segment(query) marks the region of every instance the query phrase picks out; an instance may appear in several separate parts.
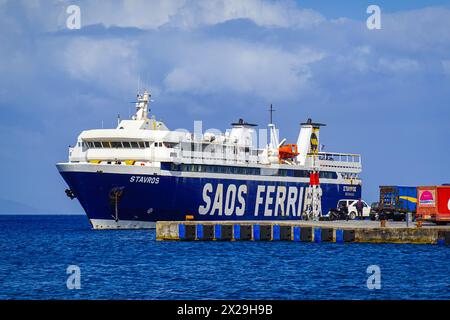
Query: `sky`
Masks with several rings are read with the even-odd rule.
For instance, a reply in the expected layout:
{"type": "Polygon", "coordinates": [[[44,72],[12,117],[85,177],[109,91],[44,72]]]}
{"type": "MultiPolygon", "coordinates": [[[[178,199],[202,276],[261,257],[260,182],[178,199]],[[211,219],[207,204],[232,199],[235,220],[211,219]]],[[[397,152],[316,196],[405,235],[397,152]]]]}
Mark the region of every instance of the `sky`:
{"type": "Polygon", "coordinates": [[[115,126],[117,114],[124,118],[129,116],[138,85],[150,88],[153,98],[152,112],[170,128],[193,129],[194,120],[202,120],[204,128],[228,129],[230,123],[242,118],[265,127],[269,119],[268,106],[272,103],[275,109],[274,121],[288,142],[295,143],[300,123],[310,118],[328,125],[321,130],[321,141],[326,151],[361,153],[363,163],[363,198],[369,202],[377,200],[379,185],[429,185],[450,183],[449,159],[450,155],[450,1],[272,1],[258,0],[200,1],[178,0],[152,1],[145,0],[127,1],[0,0],[0,212],[59,213],[81,213],[82,209],[76,201],[70,201],[63,192],[66,187],[54,164],[68,160],[68,145],[73,145],[81,130],[115,126]],[[381,29],[369,30],[366,25],[367,8],[372,3],[381,8],[381,29]],[[73,4],[78,5],[81,13],[81,29],[68,29],[66,8],[73,4]]]}

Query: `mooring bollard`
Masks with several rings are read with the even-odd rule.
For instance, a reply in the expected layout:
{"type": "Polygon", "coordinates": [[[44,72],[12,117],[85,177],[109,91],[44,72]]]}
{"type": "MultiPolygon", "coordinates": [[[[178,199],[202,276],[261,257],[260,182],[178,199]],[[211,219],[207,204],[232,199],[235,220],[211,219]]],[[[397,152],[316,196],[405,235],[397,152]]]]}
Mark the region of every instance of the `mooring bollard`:
{"type": "Polygon", "coordinates": [[[407,212],[406,215],[406,226],[409,227],[412,223],[412,216],[411,212],[407,212]]]}
{"type": "Polygon", "coordinates": [[[421,220],[417,220],[416,225],[417,228],[421,228],[423,223],[423,221],[421,220]]]}
{"type": "Polygon", "coordinates": [[[380,226],[381,228],[385,228],[386,226],[386,220],[382,219],[384,220],[380,220],[380,226]]]}

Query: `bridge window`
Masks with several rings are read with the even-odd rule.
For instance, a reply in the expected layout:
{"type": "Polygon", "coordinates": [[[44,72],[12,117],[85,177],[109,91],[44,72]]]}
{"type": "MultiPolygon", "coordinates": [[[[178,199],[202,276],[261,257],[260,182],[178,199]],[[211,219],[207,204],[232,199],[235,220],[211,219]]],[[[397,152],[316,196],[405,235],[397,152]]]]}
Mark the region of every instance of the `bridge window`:
{"type": "Polygon", "coordinates": [[[167,148],[173,148],[178,145],[177,144],[177,143],[168,142],[164,142],[163,145],[167,148]]]}
{"type": "Polygon", "coordinates": [[[128,141],[117,141],[113,142],[103,141],[93,141],[95,142],[88,141],[78,142],[78,146],[85,148],[137,148],[135,149],[142,148],[146,148],[150,147],[150,142],[146,141],[145,142],[141,141],[140,142],[128,141]]]}

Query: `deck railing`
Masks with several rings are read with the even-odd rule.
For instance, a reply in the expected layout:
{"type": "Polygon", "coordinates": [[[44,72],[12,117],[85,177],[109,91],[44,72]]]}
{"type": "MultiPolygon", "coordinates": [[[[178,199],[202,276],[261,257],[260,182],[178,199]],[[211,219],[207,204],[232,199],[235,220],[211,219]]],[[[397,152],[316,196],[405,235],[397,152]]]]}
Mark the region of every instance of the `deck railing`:
{"type": "Polygon", "coordinates": [[[353,170],[361,171],[362,167],[361,159],[361,155],[357,154],[338,153],[326,152],[320,152],[315,154],[308,154],[307,159],[307,165],[315,167],[321,167],[338,168],[344,171],[347,170],[353,170]]]}

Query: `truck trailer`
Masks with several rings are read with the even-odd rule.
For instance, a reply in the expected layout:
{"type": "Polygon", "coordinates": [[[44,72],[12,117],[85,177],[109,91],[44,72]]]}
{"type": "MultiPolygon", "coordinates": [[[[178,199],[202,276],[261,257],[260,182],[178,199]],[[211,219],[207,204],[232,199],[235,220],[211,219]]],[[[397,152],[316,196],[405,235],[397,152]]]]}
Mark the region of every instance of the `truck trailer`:
{"type": "Polygon", "coordinates": [[[412,186],[380,186],[380,196],[378,206],[376,210],[380,218],[391,219],[397,221],[405,220],[406,213],[411,212],[409,213],[416,214],[417,192],[417,188],[412,186]]]}
{"type": "Polygon", "coordinates": [[[417,198],[418,200],[417,207],[416,220],[431,221],[439,225],[444,225],[450,222],[450,185],[442,185],[440,186],[421,186],[417,187],[417,198]]]}

